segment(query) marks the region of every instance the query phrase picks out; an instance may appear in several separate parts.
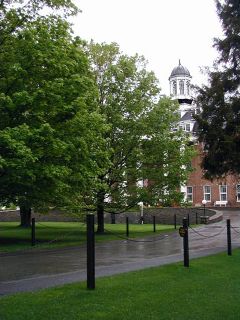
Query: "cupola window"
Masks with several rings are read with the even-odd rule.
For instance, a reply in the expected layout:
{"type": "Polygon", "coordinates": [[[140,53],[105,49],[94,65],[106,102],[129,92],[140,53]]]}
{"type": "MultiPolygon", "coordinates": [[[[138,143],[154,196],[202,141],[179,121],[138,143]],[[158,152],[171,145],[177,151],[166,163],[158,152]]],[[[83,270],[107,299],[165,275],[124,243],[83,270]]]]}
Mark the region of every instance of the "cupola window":
{"type": "Polygon", "coordinates": [[[184,82],[182,79],[179,83],[180,95],[184,95],[184,82]]]}
{"type": "Polygon", "coordinates": [[[190,95],[190,83],[188,80],[186,84],[187,91],[187,95],[190,95]]]}
{"type": "Polygon", "coordinates": [[[177,95],[177,85],[176,81],[173,81],[173,95],[177,95]]]}

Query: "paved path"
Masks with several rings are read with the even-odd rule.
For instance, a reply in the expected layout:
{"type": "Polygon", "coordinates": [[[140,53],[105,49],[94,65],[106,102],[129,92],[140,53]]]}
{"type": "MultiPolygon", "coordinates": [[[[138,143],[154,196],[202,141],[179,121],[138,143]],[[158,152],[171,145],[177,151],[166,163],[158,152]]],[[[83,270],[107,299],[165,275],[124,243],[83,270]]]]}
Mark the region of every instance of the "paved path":
{"type": "MultiPolygon", "coordinates": [[[[18,292],[27,291],[33,291],[48,287],[79,281],[86,280],[86,250],[85,246],[71,248],[48,250],[42,250],[38,249],[23,253],[16,253],[0,254],[0,295],[6,295],[18,292]]],[[[182,238],[179,237],[178,232],[173,233],[166,233],[164,237],[159,235],[154,238],[148,238],[146,242],[140,240],[134,241],[119,240],[106,243],[101,243],[96,245],[96,277],[111,275],[171,263],[183,260],[182,245],[182,238]]],[[[190,249],[190,259],[207,255],[223,251],[226,251],[226,229],[224,229],[226,223],[225,218],[231,218],[231,224],[240,228],[240,212],[226,210],[224,213],[224,220],[218,223],[197,228],[189,231],[190,249]]],[[[233,247],[240,247],[240,229],[232,229],[232,241],[233,247]]]]}

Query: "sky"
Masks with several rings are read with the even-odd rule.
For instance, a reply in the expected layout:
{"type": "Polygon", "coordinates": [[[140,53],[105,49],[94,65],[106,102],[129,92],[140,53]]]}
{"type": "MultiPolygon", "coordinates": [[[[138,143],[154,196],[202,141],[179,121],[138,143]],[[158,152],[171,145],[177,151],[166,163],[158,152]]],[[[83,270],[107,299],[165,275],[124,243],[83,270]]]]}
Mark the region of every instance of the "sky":
{"type": "Polygon", "coordinates": [[[77,17],[73,19],[73,27],[75,34],[86,40],[92,39],[96,42],[100,43],[104,42],[108,43],[115,42],[119,44],[121,51],[125,54],[132,55],[136,53],[145,57],[148,62],[148,69],[153,70],[159,80],[162,90],[162,94],[169,95],[169,84],[168,79],[173,68],[177,66],[180,58],[182,65],[188,68],[192,77],[192,84],[200,85],[207,82],[207,78],[201,73],[200,68],[207,66],[211,67],[214,61],[217,57],[217,52],[212,46],[214,37],[221,37],[222,32],[221,25],[216,13],[215,0],[75,0],[75,2],[82,11],[77,17]]]}

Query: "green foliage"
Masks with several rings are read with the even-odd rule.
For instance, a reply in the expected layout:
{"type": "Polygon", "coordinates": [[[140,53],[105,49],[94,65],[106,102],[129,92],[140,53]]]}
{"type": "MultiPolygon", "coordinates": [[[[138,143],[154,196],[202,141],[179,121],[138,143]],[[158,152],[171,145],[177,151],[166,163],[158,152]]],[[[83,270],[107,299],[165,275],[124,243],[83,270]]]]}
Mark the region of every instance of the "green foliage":
{"type": "Polygon", "coordinates": [[[74,200],[78,206],[84,202],[80,195],[94,186],[94,178],[100,174],[105,161],[105,155],[102,146],[104,142],[102,134],[105,130],[105,124],[98,110],[96,101],[97,91],[89,66],[86,55],[80,48],[81,40],[72,38],[68,22],[57,15],[50,15],[46,17],[39,15],[35,6],[47,5],[64,9],[61,5],[71,5],[71,1],[29,1],[27,8],[15,9],[16,0],[12,2],[13,7],[3,12],[4,18],[0,26],[3,31],[4,36],[0,42],[0,167],[0,202],[6,206],[10,203],[30,208],[47,208],[51,206],[66,206],[74,200]],[[30,10],[33,15],[28,19],[26,10],[30,10]]]}
{"type": "Polygon", "coordinates": [[[217,8],[219,17],[222,23],[224,34],[223,39],[215,39],[215,45],[219,52],[219,58],[216,62],[214,70],[208,72],[209,78],[209,85],[202,87],[199,91],[198,102],[203,109],[201,116],[197,117],[200,130],[200,140],[204,142],[206,153],[203,163],[203,166],[206,171],[206,177],[211,178],[221,176],[228,173],[240,174],[240,111],[240,94],[239,90],[240,76],[240,53],[239,49],[240,43],[240,5],[239,1],[231,0],[222,2],[217,1],[217,8]]]}
{"type": "Polygon", "coordinates": [[[158,82],[153,72],[147,71],[147,63],[143,56],[129,56],[122,54],[117,44],[96,44],[91,42],[86,49],[88,53],[98,87],[99,95],[98,103],[100,110],[110,128],[105,136],[108,146],[109,157],[111,162],[105,173],[99,177],[101,182],[98,200],[106,210],[125,210],[141,201],[156,204],[159,200],[163,201],[170,197],[172,202],[179,199],[180,194],[177,190],[187,177],[187,170],[182,167],[188,162],[192,154],[187,144],[187,140],[183,133],[172,131],[174,124],[177,120],[176,113],[177,105],[167,98],[160,98],[160,91],[158,82]],[[147,179],[151,181],[148,189],[144,188],[135,183],[147,179]],[[107,199],[112,200],[107,203],[107,199]]]}

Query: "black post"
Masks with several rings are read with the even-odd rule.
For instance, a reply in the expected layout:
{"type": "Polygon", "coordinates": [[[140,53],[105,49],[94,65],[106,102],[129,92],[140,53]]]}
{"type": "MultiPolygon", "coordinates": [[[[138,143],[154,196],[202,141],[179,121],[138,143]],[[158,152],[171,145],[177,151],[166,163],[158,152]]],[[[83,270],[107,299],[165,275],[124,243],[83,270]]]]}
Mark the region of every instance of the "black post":
{"type": "Polygon", "coordinates": [[[183,227],[185,230],[184,236],[183,239],[184,255],[184,267],[189,267],[189,249],[188,232],[188,222],[186,218],[184,218],[183,221],[183,227]]]}
{"type": "Polygon", "coordinates": [[[205,203],[204,205],[204,217],[205,215],[205,203]]]}
{"type": "Polygon", "coordinates": [[[177,226],[177,218],[175,213],[174,215],[174,227],[176,230],[177,226]]]}
{"type": "Polygon", "coordinates": [[[32,218],[31,231],[31,245],[34,246],[35,246],[36,242],[35,235],[35,218],[32,218]]]}
{"type": "Polygon", "coordinates": [[[196,224],[198,224],[198,212],[196,212],[196,224]]]}
{"type": "Polygon", "coordinates": [[[231,226],[230,219],[227,219],[227,243],[228,251],[228,255],[232,255],[232,251],[231,240],[231,226]]]}
{"type": "Polygon", "coordinates": [[[111,224],[115,224],[116,223],[115,220],[115,214],[113,213],[111,213],[111,224]]]}
{"type": "Polygon", "coordinates": [[[87,288],[90,289],[95,289],[95,243],[94,224],[94,215],[92,214],[87,214],[87,288]]]}
{"type": "Polygon", "coordinates": [[[153,232],[156,232],[156,218],[157,217],[153,216],[153,232]]]}
{"type": "Polygon", "coordinates": [[[190,226],[190,216],[188,212],[188,219],[187,217],[188,227],[190,226]]]}
{"type": "Polygon", "coordinates": [[[126,219],[126,236],[129,237],[129,220],[127,216],[126,219]]]}

